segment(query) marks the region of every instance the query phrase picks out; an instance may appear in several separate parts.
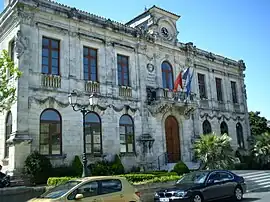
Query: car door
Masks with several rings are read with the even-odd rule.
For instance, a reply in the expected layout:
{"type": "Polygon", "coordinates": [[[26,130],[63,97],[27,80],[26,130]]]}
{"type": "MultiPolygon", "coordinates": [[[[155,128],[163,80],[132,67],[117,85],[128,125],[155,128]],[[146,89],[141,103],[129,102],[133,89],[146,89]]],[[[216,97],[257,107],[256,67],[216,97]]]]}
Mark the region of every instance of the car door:
{"type": "Polygon", "coordinates": [[[211,172],[213,173],[209,174],[208,179],[207,177],[205,184],[206,182],[206,187],[204,188],[203,193],[205,200],[212,200],[217,199],[221,197],[222,197],[221,182],[220,184],[219,176],[217,172],[211,172]]]}
{"type": "Polygon", "coordinates": [[[122,182],[118,179],[108,179],[104,180],[100,180],[99,182],[100,186],[100,193],[103,200],[103,202],[125,202],[125,200],[123,190],[122,182]]]}
{"type": "Polygon", "coordinates": [[[219,172],[220,180],[221,181],[223,185],[222,186],[224,194],[226,197],[231,196],[233,195],[236,182],[235,184],[234,180],[234,176],[228,172],[224,171],[220,171],[222,172],[219,172]]]}
{"type": "Polygon", "coordinates": [[[101,195],[99,195],[99,185],[97,181],[90,181],[92,182],[88,182],[80,186],[74,191],[70,194],[68,196],[66,202],[73,202],[77,201],[84,202],[103,202],[103,199],[101,195]],[[79,199],[75,199],[75,196],[78,194],[82,194],[83,196],[83,198],[78,200],[79,199]]]}

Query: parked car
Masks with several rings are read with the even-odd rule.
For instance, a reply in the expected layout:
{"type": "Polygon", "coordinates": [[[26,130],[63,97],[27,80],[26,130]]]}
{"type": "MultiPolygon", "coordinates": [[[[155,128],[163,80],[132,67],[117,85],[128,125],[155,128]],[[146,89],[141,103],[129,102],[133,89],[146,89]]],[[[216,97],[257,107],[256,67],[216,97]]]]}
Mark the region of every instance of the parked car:
{"type": "Polygon", "coordinates": [[[236,201],[240,201],[243,199],[243,195],[246,191],[246,184],[244,178],[233,173],[227,170],[211,170],[207,171],[197,171],[189,173],[185,175],[179,180],[176,183],[172,188],[165,189],[157,191],[154,196],[154,202],[167,202],[171,201],[176,202],[176,201],[185,202],[195,202],[212,201],[227,198],[233,197],[236,201]]]}
{"type": "Polygon", "coordinates": [[[28,202],[73,202],[71,201],[89,202],[141,202],[140,198],[140,194],[125,178],[121,177],[115,177],[107,176],[103,177],[99,176],[100,177],[90,177],[79,179],[71,180],[61,185],[55,187],[49,190],[40,196],[36,198],[29,200],[28,202]]]}

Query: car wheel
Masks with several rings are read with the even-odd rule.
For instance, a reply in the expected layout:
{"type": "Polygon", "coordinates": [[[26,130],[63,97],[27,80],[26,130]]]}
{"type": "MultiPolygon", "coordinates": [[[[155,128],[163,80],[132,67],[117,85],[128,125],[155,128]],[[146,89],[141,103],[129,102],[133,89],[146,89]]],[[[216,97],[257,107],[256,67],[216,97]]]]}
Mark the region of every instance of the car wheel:
{"type": "Polygon", "coordinates": [[[195,194],[192,198],[191,202],[203,202],[203,199],[200,194],[195,194]]]}
{"type": "Polygon", "coordinates": [[[243,192],[241,188],[240,187],[236,187],[234,193],[234,197],[236,201],[241,201],[243,198],[243,192]]]}

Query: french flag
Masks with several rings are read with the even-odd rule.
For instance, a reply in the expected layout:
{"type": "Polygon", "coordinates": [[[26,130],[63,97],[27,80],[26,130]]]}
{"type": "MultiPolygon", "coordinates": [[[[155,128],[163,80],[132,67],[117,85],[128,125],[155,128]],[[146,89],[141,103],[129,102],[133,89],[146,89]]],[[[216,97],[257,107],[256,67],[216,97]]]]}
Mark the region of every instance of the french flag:
{"type": "Polygon", "coordinates": [[[180,72],[177,77],[174,83],[174,87],[173,91],[176,92],[178,88],[179,84],[180,86],[183,90],[183,81],[181,80],[185,79],[186,80],[189,73],[189,66],[184,72],[180,72]]]}

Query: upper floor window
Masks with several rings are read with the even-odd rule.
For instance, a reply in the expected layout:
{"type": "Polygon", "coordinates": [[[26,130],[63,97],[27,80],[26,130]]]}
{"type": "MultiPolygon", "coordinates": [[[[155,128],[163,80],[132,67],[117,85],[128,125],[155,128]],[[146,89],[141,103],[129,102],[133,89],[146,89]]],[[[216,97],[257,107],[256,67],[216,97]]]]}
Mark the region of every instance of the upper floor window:
{"type": "Polygon", "coordinates": [[[97,49],[90,48],[86,47],[84,47],[83,50],[83,56],[84,74],[84,80],[93,81],[98,81],[97,74],[97,49]]]}
{"type": "Polygon", "coordinates": [[[216,86],[217,100],[219,101],[223,101],[222,88],[222,79],[219,78],[215,78],[216,86]]]}
{"type": "Polygon", "coordinates": [[[236,82],[232,81],[231,82],[232,97],[233,103],[238,103],[237,96],[236,86],[236,82]]]}
{"type": "Polygon", "coordinates": [[[166,88],[172,90],[173,88],[173,71],[172,67],[169,63],[165,61],[165,62],[162,63],[162,74],[163,88],[166,88]]]}
{"type": "Polygon", "coordinates": [[[118,75],[118,84],[122,86],[129,86],[129,60],[128,56],[119,55],[118,53],[117,57],[117,61],[118,75]]]}
{"type": "Polygon", "coordinates": [[[60,73],[60,57],[59,59],[60,51],[60,44],[59,40],[52,39],[44,37],[43,36],[42,43],[42,73],[45,74],[59,75],[60,73]]]}
{"type": "Polygon", "coordinates": [[[61,155],[62,153],[62,123],[60,114],[55,110],[53,109],[47,109],[42,112],[42,113],[40,117],[40,153],[44,155],[61,155]]]}
{"type": "Polygon", "coordinates": [[[9,139],[12,132],[12,116],[11,112],[8,112],[6,120],[6,124],[5,139],[5,146],[4,157],[7,158],[9,157],[9,145],[7,144],[7,140],[9,139]]]}
{"type": "Polygon", "coordinates": [[[203,98],[207,98],[206,88],[205,79],[205,75],[203,74],[198,73],[198,80],[199,90],[200,98],[203,99],[203,98]]]}

